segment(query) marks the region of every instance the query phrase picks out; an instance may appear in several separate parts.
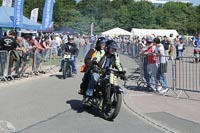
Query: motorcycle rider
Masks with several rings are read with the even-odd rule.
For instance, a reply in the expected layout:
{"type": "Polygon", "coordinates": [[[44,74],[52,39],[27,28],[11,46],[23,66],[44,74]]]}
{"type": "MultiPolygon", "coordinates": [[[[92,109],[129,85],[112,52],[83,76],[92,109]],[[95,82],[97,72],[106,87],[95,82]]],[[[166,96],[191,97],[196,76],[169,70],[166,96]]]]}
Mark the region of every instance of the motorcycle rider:
{"type": "MultiPolygon", "coordinates": [[[[62,55],[63,57],[65,53],[68,52],[72,54],[73,57],[74,55],[74,57],[71,62],[72,68],[72,72],[73,74],[77,74],[77,70],[75,57],[77,57],[79,52],[79,51],[76,44],[74,42],[74,38],[75,37],[71,36],[67,39],[69,39],[68,42],[62,45],[62,55]]],[[[62,72],[64,64],[64,58],[62,58],[61,63],[61,67],[59,71],[60,72],[62,72]]]]}
{"type": "Polygon", "coordinates": [[[106,42],[106,38],[104,37],[99,37],[97,40],[95,48],[91,48],[86,55],[84,59],[84,62],[86,66],[84,75],[82,79],[82,83],[81,83],[79,92],[78,93],[82,95],[84,95],[88,85],[90,78],[90,71],[93,64],[92,63],[92,58],[94,54],[97,54],[94,52],[97,52],[105,49],[106,42]]]}
{"type": "Polygon", "coordinates": [[[105,69],[105,70],[109,68],[115,68],[119,71],[123,71],[123,70],[122,66],[120,62],[119,56],[116,52],[119,48],[116,42],[112,40],[110,40],[106,42],[107,50],[104,50],[98,51],[96,56],[93,60],[93,61],[95,65],[93,65],[92,72],[90,76],[90,80],[86,91],[86,96],[91,97],[93,96],[93,91],[98,80],[100,76],[100,74],[98,72],[98,68],[105,69]]]}

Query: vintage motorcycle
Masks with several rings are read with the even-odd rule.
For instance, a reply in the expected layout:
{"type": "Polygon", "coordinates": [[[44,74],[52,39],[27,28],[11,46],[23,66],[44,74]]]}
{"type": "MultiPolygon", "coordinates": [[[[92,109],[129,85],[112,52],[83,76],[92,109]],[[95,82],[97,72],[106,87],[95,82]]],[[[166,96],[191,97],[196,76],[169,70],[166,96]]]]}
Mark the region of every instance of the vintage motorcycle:
{"type": "Polygon", "coordinates": [[[120,78],[123,80],[125,80],[125,71],[119,71],[112,69],[108,69],[110,70],[103,70],[99,72],[100,76],[99,80],[98,80],[95,88],[92,97],[89,97],[83,96],[83,102],[84,108],[88,110],[89,109],[92,107],[94,107],[100,110],[100,112],[103,118],[109,121],[112,121],[118,114],[120,110],[122,101],[122,95],[123,91],[121,87],[118,84],[118,78],[120,78]]]}
{"type": "Polygon", "coordinates": [[[66,79],[66,77],[71,77],[72,75],[72,68],[71,63],[74,57],[71,53],[67,52],[64,54],[64,63],[62,71],[63,73],[63,79],[66,79]]]}

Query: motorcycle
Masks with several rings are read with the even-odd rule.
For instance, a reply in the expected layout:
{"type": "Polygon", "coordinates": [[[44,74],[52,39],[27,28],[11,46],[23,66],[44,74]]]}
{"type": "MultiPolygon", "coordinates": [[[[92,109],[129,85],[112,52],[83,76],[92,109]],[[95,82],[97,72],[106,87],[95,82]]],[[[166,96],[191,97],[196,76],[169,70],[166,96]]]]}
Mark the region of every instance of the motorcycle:
{"type": "Polygon", "coordinates": [[[97,108],[100,112],[102,116],[105,120],[112,121],[118,114],[120,110],[122,101],[122,95],[123,91],[121,87],[118,84],[118,80],[116,80],[120,77],[121,79],[125,79],[125,71],[119,71],[112,69],[111,69],[104,71],[104,70],[100,72],[100,77],[98,81],[94,90],[93,95],[92,97],[83,96],[83,102],[84,108],[88,110],[89,109],[92,107],[93,107],[97,108]]]}
{"type": "Polygon", "coordinates": [[[67,52],[64,54],[64,63],[62,71],[63,75],[63,79],[66,79],[66,77],[71,77],[72,75],[72,68],[71,63],[73,59],[73,57],[71,53],[67,52]]]}

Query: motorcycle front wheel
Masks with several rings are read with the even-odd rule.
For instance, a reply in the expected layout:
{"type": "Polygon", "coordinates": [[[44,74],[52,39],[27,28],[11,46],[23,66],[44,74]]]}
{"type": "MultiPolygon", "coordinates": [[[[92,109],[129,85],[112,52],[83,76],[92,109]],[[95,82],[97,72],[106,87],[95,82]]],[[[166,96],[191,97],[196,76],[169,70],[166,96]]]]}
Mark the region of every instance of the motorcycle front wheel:
{"type": "Polygon", "coordinates": [[[63,79],[66,79],[66,74],[67,76],[66,72],[67,74],[67,69],[66,65],[67,67],[67,62],[64,62],[63,71],[63,79]]]}
{"type": "Polygon", "coordinates": [[[122,94],[120,93],[115,92],[111,94],[110,103],[107,102],[107,100],[104,101],[103,106],[103,115],[104,119],[109,120],[107,121],[112,121],[119,113],[121,107],[122,99],[122,94]]]}

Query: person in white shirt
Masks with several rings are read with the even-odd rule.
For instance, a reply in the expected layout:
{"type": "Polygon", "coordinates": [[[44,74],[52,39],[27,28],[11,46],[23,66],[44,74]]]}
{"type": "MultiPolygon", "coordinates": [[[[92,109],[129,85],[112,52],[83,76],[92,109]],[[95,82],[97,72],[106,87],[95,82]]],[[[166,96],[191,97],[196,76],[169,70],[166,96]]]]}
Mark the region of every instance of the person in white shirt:
{"type": "Polygon", "coordinates": [[[157,60],[158,58],[158,68],[156,76],[157,88],[158,91],[163,94],[164,93],[168,92],[169,89],[167,87],[166,72],[167,74],[167,58],[165,56],[165,50],[163,44],[162,45],[159,38],[154,38],[154,42],[156,45],[155,51],[155,55],[159,56],[158,57],[157,60]]]}

